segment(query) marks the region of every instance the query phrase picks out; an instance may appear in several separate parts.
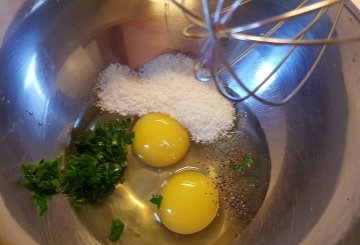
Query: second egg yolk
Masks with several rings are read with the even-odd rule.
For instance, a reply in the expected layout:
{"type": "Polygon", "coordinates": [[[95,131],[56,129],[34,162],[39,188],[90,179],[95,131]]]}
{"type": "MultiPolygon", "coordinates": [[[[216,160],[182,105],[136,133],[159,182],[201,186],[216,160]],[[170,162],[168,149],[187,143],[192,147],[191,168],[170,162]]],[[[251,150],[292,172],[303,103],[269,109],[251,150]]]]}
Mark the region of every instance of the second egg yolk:
{"type": "Polygon", "coordinates": [[[163,198],[160,207],[159,212],[162,223],[169,229],[174,232],[181,234],[190,234],[198,232],[207,227],[213,220],[217,214],[218,206],[218,191],[214,183],[206,176],[200,173],[193,171],[185,171],[177,174],[167,181],[161,192],[163,198]]]}
{"type": "Polygon", "coordinates": [[[133,130],[135,133],[134,143],[132,144],[134,153],[147,164],[157,167],[164,167],[175,163],[182,159],[186,154],[190,145],[190,141],[188,133],[177,121],[166,115],[159,113],[150,113],[138,119],[135,124],[133,130]]]}

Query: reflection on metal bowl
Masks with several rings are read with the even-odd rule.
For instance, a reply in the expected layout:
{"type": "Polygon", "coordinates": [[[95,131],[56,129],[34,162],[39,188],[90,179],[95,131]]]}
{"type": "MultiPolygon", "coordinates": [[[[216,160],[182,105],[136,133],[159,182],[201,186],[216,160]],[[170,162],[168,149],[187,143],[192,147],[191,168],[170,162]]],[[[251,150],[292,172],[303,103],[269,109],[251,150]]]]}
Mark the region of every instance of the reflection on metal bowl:
{"type": "MultiPolygon", "coordinates": [[[[147,1],[143,0],[125,1],[102,0],[50,1],[37,0],[31,1],[16,0],[3,3],[0,12],[5,12],[0,22],[1,47],[0,52],[0,113],[2,119],[0,123],[0,215],[0,244],[98,244],[80,222],[67,201],[61,198],[55,198],[47,215],[39,218],[26,190],[20,189],[16,182],[19,178],[18,168],[22,164],[52,157],[64,150],[69,143],[71,130],[80,125],[93,99],[92,89],[96,82],[97,74],[112,62],[120,62],[135,69],[153,57],[165,52],[179,50],[196,56],[198,42],[184,37],[181,32],[187,23],[180,10],[166,1],[147,1]]],[[[233,244],[357,244],[359,240],[360,219],[358,214],[360,209],[360,195],[358,191],[360,168],[357,167],[360,156],[358,148],[360,141],[360,105],[357,101],[360,93],[360,74],[358,58],[360,54],[360,43],[329,47],[320,64],[303,90],[288,105],[281,107],[270,107],[262,105],[250,98],[244,103],[258,120],[266,138],[272,165],[270,184],[265,201],[252,221],[233,244]]],[[[262,93],[280,94],[290,88],[302,72],[301,67],[314,57],[304,49],[279,75],[276,85],[267,87],[262,93]]],[[[268,1],[255,1],[240,18],[254,18],[257,14],[278,13],[295,6],[297,1],[268,1]]],[[[256,64],[256,55],[252,56],[254,67],[240,66],[238,71],[256,77],[272,63],[267,63],[280,52],[273,49],[259,48],[258,53],[262,58],[256,64]]],[[[360,26],[359,19],[350,18],[349,12],[344,11],[337,32],[347,34],[360,26]]],[[[199,8],[198,3],[188,2],[190,8],[199,8]]],[[[290,32],[293,27],[289,26],[283,32],[290,32]]],[[[230,45],[232,52],[239,47],[230,45]]],[[[321,25],[317,29],[321,34],[321,25]]]]}

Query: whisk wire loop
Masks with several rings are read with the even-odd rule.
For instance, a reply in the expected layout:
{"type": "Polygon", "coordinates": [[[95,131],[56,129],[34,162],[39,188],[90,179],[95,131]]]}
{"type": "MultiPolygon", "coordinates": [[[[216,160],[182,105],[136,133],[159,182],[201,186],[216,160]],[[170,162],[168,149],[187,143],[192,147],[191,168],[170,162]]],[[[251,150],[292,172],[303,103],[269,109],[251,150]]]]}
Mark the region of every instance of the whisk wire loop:
{"type": "Polygon", "coordinates": [[[195,77],[199,80],[205,82],[213,79],[219,91],[226,97],[231,100],[238,101],[242,101],[251,97],[267,105],[276,106],[282,105],[287,103],[302,89],[313,73],[318,65],[328,45],[333,44],[339,44],[356,41],[360,41],[360,35],[351,37],[333,37],[342,12],[344,8],[348,9],[346,2],[349,0],[320,0],[316,1],[304,0],[293,9],[284,13],[232,27],[227,26],[228,23],[241,7],[252,2],[254,0],[234,0],[230,6],[225,6],[225,0],[218,0],[215,9],[214,13],[211,13],[208,0],[202,0],[202,18],[187,8],[176,0],[171,0],[174,4],[180,8],[191,23],[183,32],[185,36],[204,39],[200,52],[199,59],[195,61],[194,68],[195,77]],[[271,80],[271,79],[288,60],[299,46],[306,47],[317,46],[319,50],[311,65],[304,76],[290,92],[279,100],[264,97],[260,95],[260,89],[271,80]],[[234,66],[247,57],[259,44],[283,46],[291,46],[278,62],[266,76],[253,88],[246,84],[234,70],[234,66]],[[299,31],[291,37],[285,39],[272,36],[290,20],[295,21],[298,16],[304,16],[308,19],[308,23],[299,31]],[[312,29],[328,12],[330,8],[338,5],[336,12],[326,36],[321,38],[309,38],[312,29]],[[234,58],[229,61],[224,52],[220,41],[224,39],[227,40],[237,40],[250,45],[234,58]],[[228,83],[223,77],[225,74],[230,76],[233,81],[245,92],[245,95],[241,95],[233,90],[228,83]],[[270,25],[275,25],[263,34],[249,34],[248,32],[270,25]],[[315,13],[312,15],[306,15],[310,13],[315,13]],[[203,71],[208,69],[208,73],[203,71]]]}

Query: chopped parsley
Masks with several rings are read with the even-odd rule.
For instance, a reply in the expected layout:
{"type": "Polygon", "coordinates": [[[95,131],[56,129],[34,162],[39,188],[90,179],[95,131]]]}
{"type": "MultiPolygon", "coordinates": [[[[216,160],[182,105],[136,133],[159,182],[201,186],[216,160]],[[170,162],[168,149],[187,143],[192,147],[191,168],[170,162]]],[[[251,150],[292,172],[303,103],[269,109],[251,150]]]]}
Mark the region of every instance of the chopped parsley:
{"type": "Polygon", "coordinates": [[[124,182],[124,175],[127,165],[127,150],[126,145],[132,144],[134,133],[129,131],[131,124],[131,119],[119,121],[111,121],[101,125],[97,124],[93,130],[78,138],[75,142],[75,153],[68,156],[66,166],[61,169],[61,157],[51,160],[42,160],[36,164],[23,165],[21,168],[24,180],[24,186],[33,192],[32,197],[40,214],[42,214],[48,210],[47,202],[54,194],[63,194],[76,206],[80,206],[89,202],[102,200],[106,196],[114,192],[116,184],[124,182]]]}
{"type": "Polygon", "coordinates": [[[229,166],[232,170],[238,171],[242,172],[246,170],[252,166],[253,166],[254,162],[253,157],[249,154],[248,153],[244,155],[242,160],[241,163],[230,163],[229,166]]]}
{"type": "Polygon", "coordinates": [[[85,135],[80,137],[74,144],[76,148],[77,153],[68,157],[66,168],[61,171],[62,192],[76,207],[92,201],[99,201],[114,191],[117,184],[124,182],[124,172],[127,167],[127,150],[126,145],[131,144],[134,137],[134,132],[128,132],[131,122],[129,119],[123,121],[114,121],[106,123],[103,125],[97,124],[94,130],[85,135]]]}
{"type": "Polygon", "coordinates": [[[42,215],[48,210],[47,201],[52,198],[52,196],[58,193],[58,189],[60,185],[59,177],[60,175],[60,169],[61,157],[58,157],[53,160],[42,160],[38,163],[25,165],[22,165],[20,170],[23,175],[24,179],[23,186],[32,191],[32,199],[35,203],[37,209],[40,215],[42,215]]]}
{"type": "Polygon", "coordinates": [[[159,210],[163,197],[160,195],[152,195],[152,197],[149,201],[155,205],[156,205],[159,210]]]}
{"type": "Polygon", "coordinates": [[[123,222],[118,219],[113,219],[112,222],[112,224],[109,236],[108,235],[109,240],[113,242],[118,240],[120,237],[123,231],[125,226],[123,222]]]}

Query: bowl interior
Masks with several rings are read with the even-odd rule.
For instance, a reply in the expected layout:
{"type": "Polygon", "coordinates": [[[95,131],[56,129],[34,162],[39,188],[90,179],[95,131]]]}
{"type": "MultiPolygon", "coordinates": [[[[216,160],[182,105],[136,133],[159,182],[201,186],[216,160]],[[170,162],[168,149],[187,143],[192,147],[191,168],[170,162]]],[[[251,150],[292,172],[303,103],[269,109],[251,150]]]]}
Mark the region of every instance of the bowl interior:
{"type": "MultiPolygon", "coordinates": [[[[0,224],[8,227],[0,235],[1,239],[11,244],[91,244],[97,242],[79,220],[68,203],[60,198],[55,198],[48,216],[39,218],[26,191],[21,189],[16,183],[19,178],[18,168],[21,164],[37,161],[42,158],[50,158],[62,152],[69,144],[72,129],[82,124],[94,99],[93,89],[97,76],[109,63],[119,62],[135,69],[154,57],[166,52],[180,51],[196,57],[199,41],[183,37],[182,30],[188,23],[179,9],[165,1],[92,1],[78,0],[73,2],[61,1],[28,1],[20,8],[9,27],[0,50],[0,65],[1,94],[0,114],[4,116],[0,126],[1,146],[0,185],[1,203],[5,219],[0,224]]],[[[359,44],[352,44],[346,47],[330,46],[304,89],[286,106],[278,107],[265,106],[253,99],[238,104],[238,108],[246,108],[256,120],[265,137],[271,162],[271,175],[269,188],[264,203],[248,227],[236,240],[235,244],[296,244],[306,239],[325,239],[325,235],[318,235],[325,225],[321,220],[327,214],[329,206],[346,207],[345,203],[334,200],[342,184],[359,182],[345,169],[354,162],[348,159],[360,159],[356,151],[349,152],[348,146],[359,142],[356,136],[348,137],[348,133],[359,122],[355,100],[360,90],[354,89],[354,81],[360,77],[358,69],[351,70],[352,75],[347,75],[352,67],[356,67],[358,61],[352,57],[360,51],[359,44]],[[314,238],[307,238],[311,232],[315,232],[314,238]]],[[[284,67],[271,85],[261,93],[266,96],[280,96],[289,91],[303,75],[307,65],[317,56],[313,49],[302,49],[284,67]]],[[[254,64],[253,68],[245,64],[236,68],[239,73],[250,74],[265,71],[272,60],[282,52],[281,48],[259,47],[248,59],[248,64],[254,64]],[[262,60],[257,60],[260,53],[262,60]]],[[[275,3],[268,1],[255,1],[235,19],[241,21],[253,18],[257,15],[279,13],[295,6],[297,2],[279,1],[275,3]]],[[[359,26],[358,21],[349,19],[350,14],[347,10],[339,25],[339,33],[348,34],[347,25],[359,26]]],[[[296,23],[291,23],[281,31],[286,36],[297,28],[296,23]]],[[[339,237],[346,237],[346,227],[350,227],[353,221],[350,214],[339,237]]],[[[331,19],[326,19],[316,29],[315,34],[320,35],[331,19]]],[[[243,46],[231,43],[231,51],[235,53],[243,46]]],[[[199,9],[198,3],[188,3],[190,9],[199,9]]],[[[330,217],[338,217],[336,211],[331,211],[330,217]]],[[[356,195],[350,191],[348,196],[356,195]]]]}

